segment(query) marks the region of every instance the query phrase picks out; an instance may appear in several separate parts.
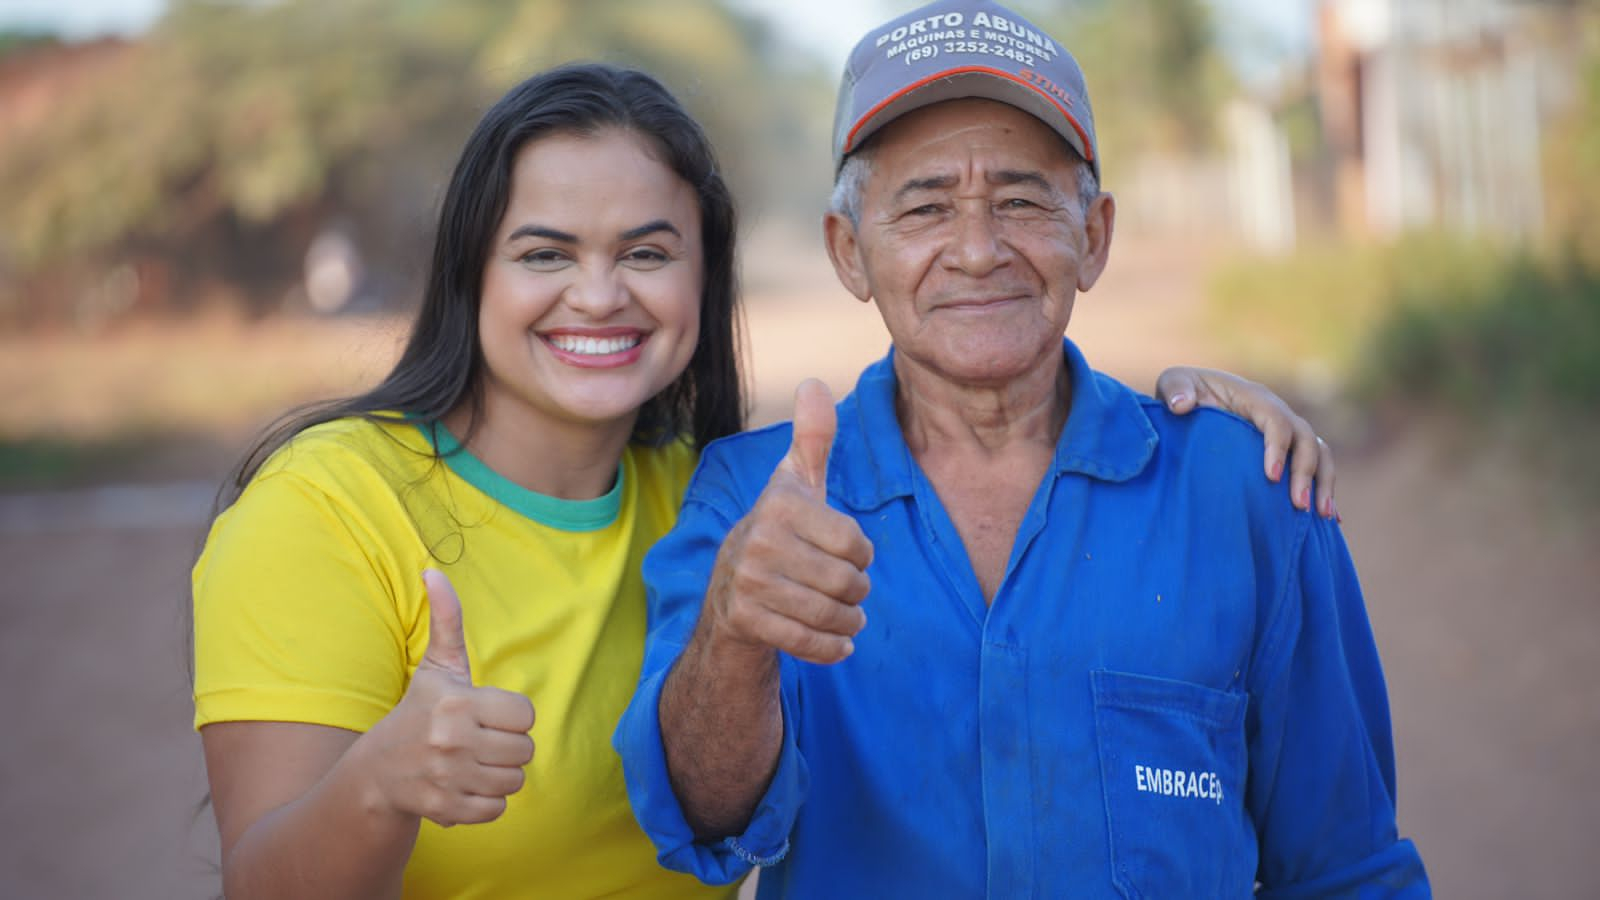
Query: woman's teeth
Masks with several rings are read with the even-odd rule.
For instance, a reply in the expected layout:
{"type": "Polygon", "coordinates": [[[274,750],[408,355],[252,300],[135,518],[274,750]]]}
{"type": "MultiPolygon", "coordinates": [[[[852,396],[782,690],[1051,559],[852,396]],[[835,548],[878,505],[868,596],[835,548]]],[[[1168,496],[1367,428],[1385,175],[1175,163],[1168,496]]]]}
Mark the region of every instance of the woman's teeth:
{"type": "Polygon", "coordinates": [[[571,335],[552,335],[548,339],[552,346],[564,352],[582,355],[607,355],[622,352],[638,345],[643,339],[638,335],[600,338],[571,335]]]}

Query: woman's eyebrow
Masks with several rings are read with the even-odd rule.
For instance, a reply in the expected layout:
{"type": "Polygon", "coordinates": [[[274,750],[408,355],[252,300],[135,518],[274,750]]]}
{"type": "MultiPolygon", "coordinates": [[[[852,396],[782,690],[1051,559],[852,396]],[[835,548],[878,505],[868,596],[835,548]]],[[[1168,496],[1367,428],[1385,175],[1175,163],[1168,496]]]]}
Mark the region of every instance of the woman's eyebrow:
{"type": "MultiPolygon", "coordinates": [[[[526,237],[542,238],[568,244],[575,244],[579,242],[579,236],[545,226],[533,224],[525,224],[513,230],[507,239],[507,243],[526,237]]],[[[658,232],[665,232],[681,238],[681,232],[669,222],[663,219],[658,219],[624,231],[619,236],[619,241],[629,241],[658,232]]]]}
{"type": "Polygon", "coordinates": [[[663,219],[658,219],[625,231],[619,235],[619,240],[626,242],[658,232],[667,232],[676,237],[683,237],[678,229],[669,222],[663,219]]]}
{"type": "Polygon", "coordinates": [[[563,243],[574,244],[578,242],[578,236],[545,226],[526,224],[515,229],[507,238],[508,243],[524,237],[532,237],[543,238],[563,243]]]}

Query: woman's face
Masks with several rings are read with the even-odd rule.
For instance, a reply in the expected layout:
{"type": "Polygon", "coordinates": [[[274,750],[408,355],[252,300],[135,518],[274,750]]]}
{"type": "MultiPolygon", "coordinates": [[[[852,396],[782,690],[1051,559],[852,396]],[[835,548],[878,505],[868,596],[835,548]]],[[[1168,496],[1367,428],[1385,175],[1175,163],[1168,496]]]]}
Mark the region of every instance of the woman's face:
{"type": "Polygon", "coordinates": [[[479,314],[480,339],[486,363],[484,398],[489,415],[556,423],[632,428],[638,409],[682,374],[696,348],[704,270],[699,206],[693,189],[652,154],[642,137],[613,127],[589,136],[556,134],[527,143],[516,157],[507,209],[493,237],[485,267],[479,314]]]}

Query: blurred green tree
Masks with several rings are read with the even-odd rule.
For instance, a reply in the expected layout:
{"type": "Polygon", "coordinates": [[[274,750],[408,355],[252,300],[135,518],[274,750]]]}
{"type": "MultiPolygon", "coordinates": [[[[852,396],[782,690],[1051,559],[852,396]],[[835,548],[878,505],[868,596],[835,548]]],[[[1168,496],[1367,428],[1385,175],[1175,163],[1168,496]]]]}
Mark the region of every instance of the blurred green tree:
{"type": "Polygon", "coordinates": [[[1547,144],[1548,169],[1546,175],[1550,217],[1556,241],[1592,269],[1600,271],[1600,3],[1594,3],[1573,21],[1576,38],[1582,50],[1582,60],[1577,78],[1577,101],[1555,129],[1547,144]]]}
{"type": "Polygon", "coordinates": [[[35,30],[24,30],[8,29],[0,31],[0,60],[20,51],[41,46],[55,45],[59,42],[53,35],[35,30]]]}
{"type": "Polygon", "coordinates": [[[485,106],[512,84],[538,69],[573,59],[601,59],[642,67],[663,79],[707,125],[742,197],[760,185],[748,169],[793,157],[782,135],[789,107],[826,86],[778,72],[775,44],[759,25],[716,0],[678,2],[538,0],[509,4],[487,0],[373,0],[250,2],[177,0],[149,35],[26,132],[0,138],[0,195],[6,198],[8,226],[0,237],[0,324],[57,319],[111,272],[130,265],[158,269],[163,290],[154,303],[183,306],[222,295],[258,313],[280,308],[297,280],[305,248],[329,222],[351,230],[372,264],[414,279],[419,247],[461,141],[485,106]]]}
{"type": "Polygon", "coordinates": [[[1125,159],[1140,152],[1191,152],[1211,147],[1217,137],[1214,126],[1221,103],[1237,89],[1237,80],[1221,49],[1211,4],[1204,0],[1071,0],[1042,11],[1037,21],[1068,44],[1084,69],[1094,101],[1097,135],[1103,154],[1110,159],[1125,159]]]}

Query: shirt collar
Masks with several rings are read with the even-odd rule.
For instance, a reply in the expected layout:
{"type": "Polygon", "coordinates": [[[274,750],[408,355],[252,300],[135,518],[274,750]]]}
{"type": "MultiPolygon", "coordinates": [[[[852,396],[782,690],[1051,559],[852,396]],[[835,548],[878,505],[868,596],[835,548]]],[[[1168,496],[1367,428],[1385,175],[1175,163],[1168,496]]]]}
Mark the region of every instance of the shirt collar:
{"type": "MultiPolygon", "coordinates": [[[[1138,395],[1126,386],[1092,369],[1074,343],[1064,338],[1063,349],[1072,388],[1071,413],[1056,446],[1053,469],[1057,475],[1073,473],[1108,482],[1126,481],[1140,474],[1152,458],[1158,438],[1138,395]]],[[[872,509],[897,497],[911,495],[916,465],[899,427],[895,402],[894,350],[867,368],[840,408],[840,428],[835,447],[844,452],[833,455],[829,471],[829,493],[854,510],[872,509]]]]}

